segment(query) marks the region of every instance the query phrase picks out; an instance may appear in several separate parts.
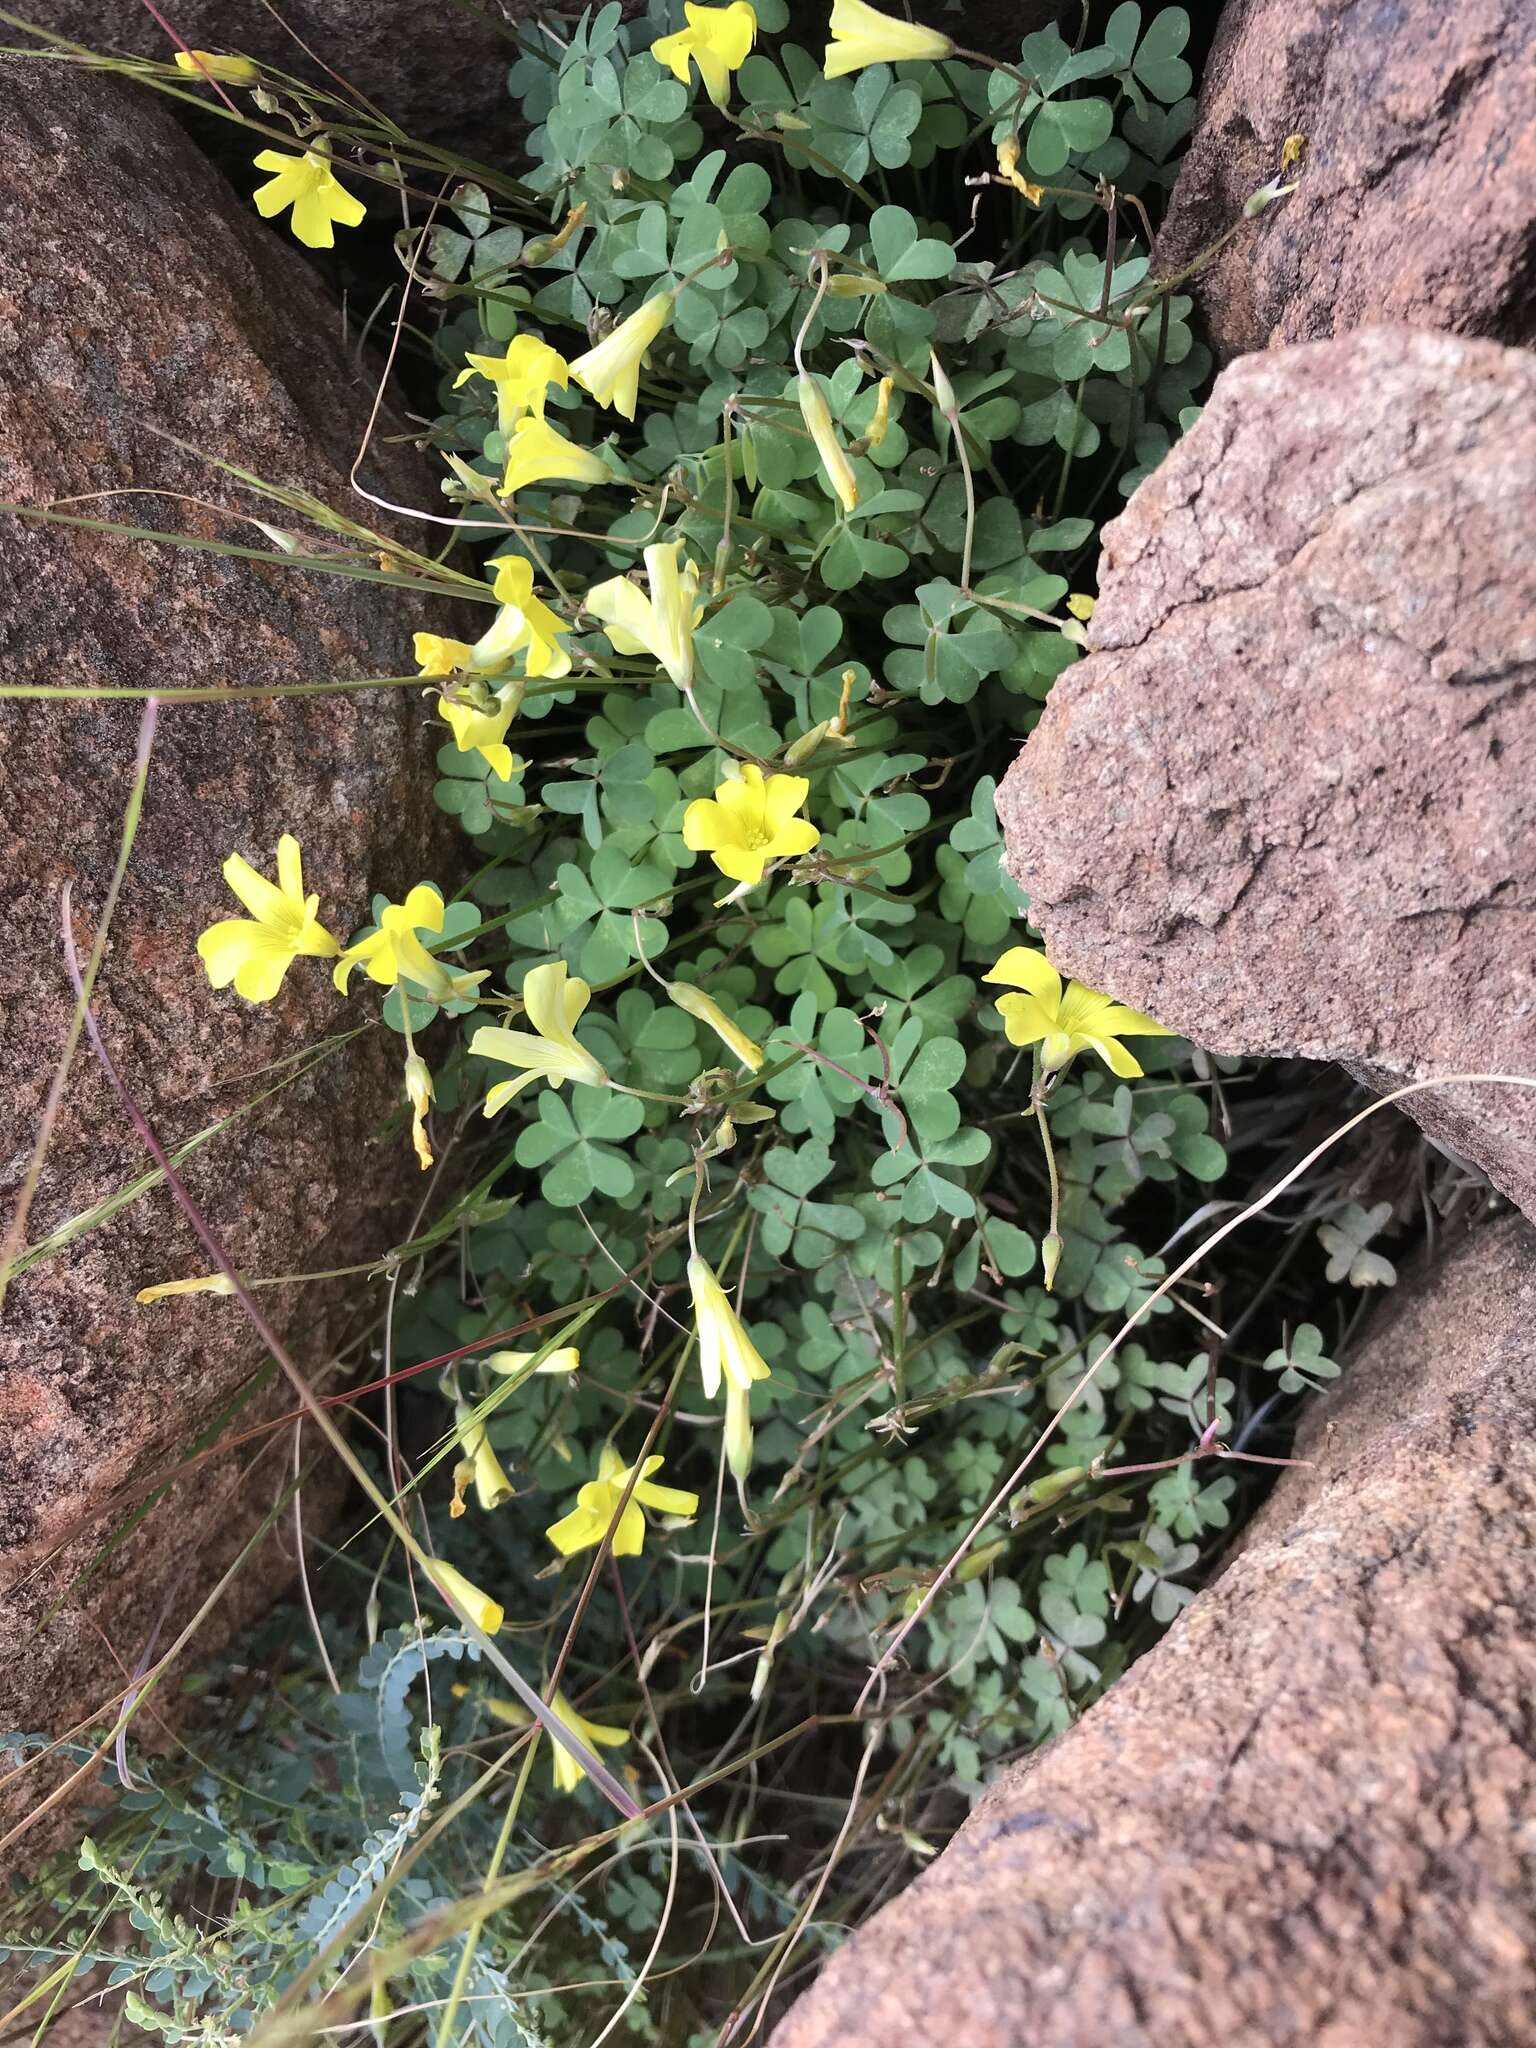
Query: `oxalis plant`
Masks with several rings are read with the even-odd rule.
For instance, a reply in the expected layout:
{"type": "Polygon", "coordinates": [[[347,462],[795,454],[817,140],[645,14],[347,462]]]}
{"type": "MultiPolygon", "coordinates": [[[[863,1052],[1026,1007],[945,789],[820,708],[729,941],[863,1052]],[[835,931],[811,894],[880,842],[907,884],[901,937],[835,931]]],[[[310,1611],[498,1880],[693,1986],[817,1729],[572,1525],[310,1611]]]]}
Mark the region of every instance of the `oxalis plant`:
{"type": "MultiPolygon", "coordinates": [[[[313,2039],[324,2026],[390,2043],[742,2040],[833,1940],[933,1850],[1001,1763],[1062,1732],[1185,1602],[1235,1512],[1240,1428],[1338,1371],[1302,1288],[1276,1284],[1258,1345],[1230,1343],[1208,1280],[1173,1285],[1168,1266],[1226,1182],[1226,1137],[1252,1079],[1051,967],[1001,860],[994,785],[1083,643],[1099,526],[1189,421],[1207,368],[1178,285],[1151,269],[1151,227],[1192,113],[1184,12],[1117,6],[1098,41],[1041,30],[1005,63],[851,0],[834,0],[824,55],[787,40],[784,4],[653,4],[638,20],[606,5],[568,33],[524,27],[509,84],[529,128],[521,179],[413,143],[367,114],[239,56],[203,52],[125,69],[259,131],[257,208],[313,247],[402,208],[400,362],[444,475],[419,551],[290,493],[268,493],[325,544],[266,529],[300,568],[361,566],[443,601],[401,666],[435,705],[437,801],[464,829],[466,883],[424,878],[398,902],[322,904],[306,888],[298,839],[232,852],[198,949],[212,985],[263,1003],[295,972],[334,980],[338,1023],[373,1014],[400,1042],[402,1144],[426,1176],[412,1235],[380,1260],[383,1406],[336,1445],[371,1498],[364,1527],[312,1552],[307,1595],[319,1649],[282,1616],[203,1681],[217,1732],[164,1759],[118,1756],[118,1795],[78,1859],[29,1900],[32,2025],[109,1977],[135,2026],[177,2041],[313,2039]]],[[[205,1236],[215,1257],[140,1294],[238,1293],[260,1319],[265,1283],[205,1236]]],[[[1391,1279],[1364,1236],[1344,1285],[1391,1279]]]]}

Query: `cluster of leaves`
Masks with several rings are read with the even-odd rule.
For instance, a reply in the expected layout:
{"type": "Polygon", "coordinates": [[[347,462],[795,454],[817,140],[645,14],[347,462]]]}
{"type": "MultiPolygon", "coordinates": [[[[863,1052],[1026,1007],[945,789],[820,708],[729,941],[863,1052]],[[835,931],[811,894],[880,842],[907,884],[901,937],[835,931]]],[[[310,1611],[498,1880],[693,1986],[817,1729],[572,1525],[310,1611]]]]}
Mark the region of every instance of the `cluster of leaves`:
{"type": "MultiPolygon", "coordinates": [[[[1050,1201],[1025,1055],[1008,1043],[982,975],[1026,931],[1027,905],[1001,862],[994,787],[1080,643],[1067,597],[1091,589],[1097,526],[1186,424],[1208,364],[1181,297],[1152,274],[1147,232],[1192,113],[1182,10],[1117,6],[1097,42],[1033,33],[1009,70],[963,63],[876,65],[841,79],[783,38],[783,0],[758,0],[759,41],[721,114],[647,54],[674,11],[660,0],[636,20],[604,5],[564,38],[527,28],[510,83],[529,125],[531,209],[467,182],[411,251],[436,294],[434,445],[495,483],[507,454],[489,385],[458,371],[528,330],[573,353],[608,315],[675,291],[628,429],[573,389],[549,394],[549,418],[610,461],[612,486],[526,488],[499,543],[570,603],[656,539],[680,541],[705,577],[693,696],[578,632],[573,673],[527,690],[511,778],[447,744],[436,799],[466,834],[471,873],[437,942],[517,991],[530,967],[559,960],[594,989],[581,1038],[613,1080],[635,1090],[529,1088],[489,1124],[478,1113],[495,1072],[468,1052],[480,1011],[391,996],[385,1022],[414,1029],[435,1074],[435,1141],[457,1189],[414,1239],[387,1356],[404,1368],[467,1358],[402,1397],[404,1499],[444,1556],[506,1605],[521,1666],[547,1674],[573,1628],[563,1686],[593,1716],[662,1743],[682,1786],[752,1752],[775,1758],[697,1798],[702,1849],[755,1935],[795,1932],[807,1863],[740,1846],[762,1817],[838,1835],[853,1763],[831,1740],[808,1791],[773,1745],[817,1711],[843,1711],[1010,1471],[1096,1361],[1025,1485],[934,1602],[885,1678],[877,1736],[894,1758],[881,1815],[892,1855],[920,1857],[1001,1762],[1066,1728],[1180,1606],[1240,1507],[1239,1479],[1187,1454],[1336,1368],[1300,1294],[1274,1290],[1271,1350],[1211,1358],[1212,1327],[1186,1294],[1157,1297],[1167,1248],[1222,1183],[1245,1078],[1171,1040],[1144,1041],[1141,1080],[1078,1064],[1051,1097],[1064,1249],[1049,1293],[1039,1254],[1050,1201]],[[571,1622],[580,1563],[555,1576],[544,1535],[609,1440],[633,1458],[659,1406],[669,1476],[718,1506],[597,1582],[571,1622]],[[683,843],[682,814],[744,755],[767,763],[848,706],[847,734],[799,759],[818,848],[737,898],[683,843]],[[690,1367],[686,1213],[700,1175],[699,1248],[734,1288],[772,1377],[752,1389],[757,1462],[740,1499],[718,1484],[721,1428],[690,1367]],[[579,1313],[581,1372],[531,1380],[485,1416],[513,1497],[451,1518],[452,1395],[486,1399],[476,1350],[557,1340],[579,1313]],[[795,342],[824,385],[860,487],[851,512],[830,495],[796,404],[795,342]],[[708,1026],[669,1001],[651,973],[701,985],[766,1051],[760,1074],[727,1072],[708,1026]],[[997,143],[1016,137],[1038,204],[994,178],[997,143]],[[1122,1321],[1151,1304],[1137,1339],[1099,1358],[1122,1321]]],[[[706,1942],[713,1892],[692,1865],[670,1910],[675,1855],[659,1825],[622,1849],[601,1915],[545,1853],[581,1826],[536,1775],[511,1802],[458,1801],[511,1739],[489,1712],[500,1687],[457,1628],[404,1631],[414,1585],[399,1553],[373,1534],[332,1554],[318,1587],[342,1690],[296,1675],[265,1714],[243,1706],[238,1670],[209,1681],[234,1714],[219,1769],[145,1764],[90,1866],[145,1939],[140,1959],[109,1958],[93,1932],[51,1950],[133,1982],[136,2021],[174,2040],[237,2037],[308,1970],[333,1983],[370,1940],[386,1950],[488,1877],[544,1872],[479,1923],[398,1955],[383,2007],[454,2003],[458,2039],[511,2044],[585,2040],[619,1996],[638,2037],[700,2042],[754,1990],[751,1961],[673,1968],[706,1942]],[[220,1939],[193,1938],[153,1888],[197,1871],[220,1939]]],[[[1339,1279],[1388,1280],[1363,1213],[1336,1222],[1339,1279]]],[[[828,1916],[846,1925],[884,1882],[875,1863],[828,1916]]]]}

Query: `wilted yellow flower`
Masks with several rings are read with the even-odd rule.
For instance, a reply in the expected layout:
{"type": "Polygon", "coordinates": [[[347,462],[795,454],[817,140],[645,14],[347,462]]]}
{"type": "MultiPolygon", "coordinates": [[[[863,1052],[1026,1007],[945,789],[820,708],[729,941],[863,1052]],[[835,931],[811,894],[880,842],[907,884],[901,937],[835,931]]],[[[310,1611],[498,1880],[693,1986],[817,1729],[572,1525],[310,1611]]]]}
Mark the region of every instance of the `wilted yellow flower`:
{"type": "Polygon", "coordinates": [[[1073,593],[1066,598],[1067,609],[1077,620],[1086,621],[1092,618],[1096,607],[1096,601],[1093,595],[1085,593],[1073,593]]]}
{"type": "MultiPolygon", "coordinates": [[[[487,1355],[481,1362],[488,1368],[505,1377],[524,1371],[538,1355],[536,1351],[498,1350],[487,1355]]],[[[580,1360],[578,1348],[569,1346],[552,1350],[536,1368],[539,1375],[569,1375],[579,1368],[580,1360]]]]}
{"type": "MultiPolygon", "coordinates": [[[[554,1713],[569,1730],[591,1748],[622,1745],[628,1738],[626,1729],[590,1722],[570,1704],[562,1693],[557,1692],[551,1704],[554,1713]]],[[[551,1742],[553,1779],[556,1789],[563,1792],[573,1790],[587,1774],[582,1766],[559,1744],[551,1742]]]]}
{"type": "Polygon", "coordinates": [[[735,1478],[743,1481],[749,1476],[753,1460],[754,1435],[751,1420],[751,1403],[750,1390],[728,1380],[725,1392],[725,1416],[724,1443],[727,1462],[735,1478]]]}
{"type": "Polygon", "coordinates": [[[341,951],[338,942],[318,923],[318,894],[304,894],[300,846],[291,834],[283,834],[277,846],[278,885],[260,876],[240,854],[232,854],[223,865],[224,879],[255,920],[231,919],[220,921],[202,931],[196,947],[215,989],[233,984],[238,994],[253,1002],[268,1001],[277,994],[290,962],[297,956],[333,957],[341,951]]]}
{"type": "Polygon", "coordinates": [[[824,58],[824,77],[833,79],[873,64],[924,60],[939,61],[953,54],[954,45],[948,37],[934,30],[880,13],[862,0],[833,0],[830,28],[832,41],[827,45],[824,58]]]}
{"type": "Polygon", "coordinates": [[[698,1494],[654,1483],[651,1477],[665,1462],[659,1454],[647,1458],[621,1514],[618,1507],[631,1472],[611,1444],[603,1444],[597,1478],[580,1486],[575,1509],[546,1529],[547,1538],[563,1557],[600,1544],[614,1528],[613,1556],[640,1555],[647,1527],[643,1509],[692,1519],[698,1509],[698,1494]]]}
{"type": "Polygon", "coordinates": [[[440,1002],[452,1001],[472,993],[486,977],[485,972],[452,974],[430,954],[416,934],[419,929],[442,932],[446,910],[439,892],[429,884],[413,886],[402,904],[386,904],[376,930],[343,951],[332,973],[336,988],[345,995],[353,968],[363,966],[369,978],[382,987],[393,987],[403,979],[440,1002]]]}
{"type": "Polygon", "coordinates": [[[766,778],[756,763],[743,764],[739,779],[732,777],[717,787],[713,799],[697,799],[684,811],[683,838],[690,850],[709,852],[722,873],[739,883],[758,884],[769,860],[806,853],[819,842],[819,830],[796,814],[809,792],[807,778],[774,774],[766,778]]]}
{"type": "Polygon", "coordinates": [[[498,427],[503,434],[509,433],[516,421],[527,414],[544,419],[548,386],[552,384],[568,389],[569,366],[559,352],[535,335],[514,335],[502,357],[466,353],[466,366],[455,379],[455,390],[473,376],[481,376],[493,383],[496,392],[498,427]]]}
{"type": "Polygon", "coordinates": [[[686,1012],[709,1026],[742,1064],[751,1071],[758,1072],[764,1061],[763,1048],[744,1033],[714,999],[696,985],[680,982],[667,984],[667,992],[671,1000],[686,1012]]]}
{"type": "Polygon", "coordinates": [[[584,607],[600,619],[615,650],[624,654],[651,653],[679,688],[691,689],[694,673],[693,630],[703,608],[698,596],[700,578],[697,566],[683,558],[681,542],[655,543],[644,550],[649,596],[627,577],[615,577],[589,590],[584,607]]]}
{"type": "Polygon", "coordinates": [[[612,480],[612,473],[600,456],[577,446],[543,419],[530,414],[518,420],[508,436],[506,467],[498,493],[505,498],[530,485],[558,481],[584,485],[612,480]]]}
{"type": "Polygon", "coordinates": [[[1043,186],[1026,180],[1018,169],[1020,146],[1018,135],[1014,134],[1003,138],[997,145],[998,179],[1015,189],[1031,204],[1039,207],[1045,194],[1043,186]]]}
{"type": "Polygon", "coordinates": [[[625,418],[633,421],[638,397],[638,377],[652,343],[671,317],[674,295],[668,291],[652,297],[595,346],[570,364],[570,374],[600,405],[617,411],[625,418]]]}
{"type": "MultiPolygon", "coordinates": [[[[175,66],[181,72],[195,79],[211,78],[223,83],[245,86],[257,84],[261,76],[260,66],[245,56],[221,55],[199,50],[188,51],[178,50],[174,57],[175,66]]],[[[258,167],[268,168],[257,158],[258,167]]]]}
{"type": "Polygon", "coordinates": [[[864,437],[866,444],[872,448],[881,446],[888,431],[891,397],[895,381],[887,375],[878,381],[876,407],[864,437]]]}
{"type": "Polygon", "coordinates": [[[1056,1072],[1080,1051],[1095,1051],[1118,1077],[1140,1077],[1144,1069],[1119,1040],[1128,1035],[1175,1035],[1146,1016],[1080,984],[1072,982],[1064,992],[1061,977],[1041,950],[1020,946],[1009,949],[982,979],[1026,991],[996,999],[1010,1043],[1021,1046],[1041,1044],[1043,1071],[1056,1072]]]}
{"type": "Polygon", "coordinates": [[[462,1509],[458,1474],[464,1471],[466,1482],[472,1479],[480,1509],[490,1512],[513,1496],[513,1486],[489,1442],[484,1422],[476,1419],[472,1408],[460,1401],[455,1410],[459,1445],[464,1462],[455,1472],[455,1507],[462,1509]]]}
{"type": "Polygon", "coordinates": [[[719,109],[727,107],[731,73],[740,68],[752,48],[757,29],[756,15],[748,0],[736,0],[724,7],[696,6],[693,0],[685,0],[686,28],[657,40],[651,46],[651,55],[686,85],[689,81],[690,58],[696,63],[708,96],[719,109]]]}
{"type": "Polygon", "coordinates": [[[514,1079],[493,1085],[484,1103],[484,1114],[491,1117],[526,1086],[538,1079],[557,1089],[566,1079],[592,1086],[607,1086],[608,1076],[598,1061],[574,1038],[574,1026],[590,1001],[590,985],[578,977],[567,978],[567,966],[561,961],[530,969],[521,991],[532,1032],[485,1025],[476,1030],[470,1049],[473,1055],[527,1069],[514,1079]]]}
{"type": "Polygon", "coordinates": [[[405,1063],[404,1084],[407,1099],[412,1109],[412,1143],[422,1171],[430,1169],[434,1162],[426,1130],[426,1119],[434,1094],[433,1079],[425,1061],[413,1050],[408,1055],[405,1063]]]}
{"type": "Polygon", "coordinates": [[[298,158],[267,148],[254,157],[254,166],[277,174],[252,195],[258,212],[267,219],[292,206],[291,229],[298,241],[313,249],[334,247],[333,222],[352,227],[364,220],[366,207],[335,179],[329,158],[310,150],[298,158]]]}
{"type": "Polygon", "coordinates": [[[521,652],[527,677],[561,677],[570,672],[570,655],[560,640],[570,629],[554,610],[533,595],[533,564],[524,556],[504,556],[497,563],[491,592],[502,608],[495,621],[470,651],[470,665],[481,674],[494,675],[521,652]]]}
{"type": "Polygon", "coordinates": [[[135,1296],[136,1303],[146,1305],[177,1296],[199,1293],[208,1293],[228,1297],[235,1293],[233,1279],[221,1272],[151,1285],[138,1291],[135,1296]]]}
{"type": "Polygon", "coordinates": [[[815,447],[827,480],[847,515],[859,504],[859,487],[851,462],[838,437],[825,396],[816,377],[805,373],[797,379],[797,392],[801,411],[815,447]]]}
{"type": "Polygon", "coordinates": [[[505,1621],[505,1611],[502,1605],[493,1600],[450,1564],[438,1558],[428,1560],[429,1575],[452,1609],[465,1611],[485,1634],[495,1636],[505,1621]]]}
{"type": "Polygon", "coordinates": [[[689,1258],[687,1270],[697,1325],[701,1371],[705,1394],[712,1399],[718,1391],[723,1374],[730,1384],[745,1391],[753,1380],[770,1377],[770,1370],[752,1342],[708,1262],[696,1254],[689,1258]]]}

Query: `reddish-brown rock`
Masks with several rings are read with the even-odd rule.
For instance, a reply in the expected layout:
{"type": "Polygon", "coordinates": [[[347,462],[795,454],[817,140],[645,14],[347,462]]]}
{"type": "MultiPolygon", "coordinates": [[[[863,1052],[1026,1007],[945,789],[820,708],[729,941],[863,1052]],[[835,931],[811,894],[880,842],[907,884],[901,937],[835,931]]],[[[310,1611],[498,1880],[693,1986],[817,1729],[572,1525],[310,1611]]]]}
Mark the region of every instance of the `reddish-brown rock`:
{"type": "MultiPolygon", "coordinates": [[[[998,795],[1009,860],[1056,965],[1218,1051],[1334,1058],[1376,1089],[1458,1072],[1536,1075],[1536,689],[1536,357],[1495,345],[1394,329],[1240,359],[1221,375],[1203,417],[1106,530],[1090,656],[1063,677],[998,795]]],[[[1536,1215],[1536,1092],[1487,1087],[1411,1097],[1410,1112],[1536,1215]]]]}
{"type": "MultiPolygon", "coordinates": [[[[162,437],[165,432],[367,518],[346,477],[373,393],[302,258],[240,206],[158,103],[113,81],[56,67],[0,65],[7,168],[0,195],[0,498],[34,504],[69,497],[75,511],[266,547],[260,532],[209,501],[271,511],[162,437]]],[[[286,1078],[293,1081],[190,1159],[186,1177],[245,1271],[277,1275],[368,1258],[390,1242],[386,1210],[417,1177],[404,1143],[379,1137],[400,1089],[399,1051],[378,1028],[295,1074],[273,1069],[371,1014],[334,994],[324,961],[297,961],[278,1001],[260,1009],[210,990],[194,950],[200,928],[238,910],[219,873],[232,847],[270,873],[278,833],[293,829],[331,930],[343,938],[367,916],[370,894],[430,875],[444,853],[431,804],[432,738],[413,690],[163,708],[141,824],[96,1003],[108,1043],[166,1142],[181,1144],[286,1078]]],[[[135,1289],[209,1263],[160,1188],[18,1272],[0,1318],[0,1732],[64,1728],[118,1691],[144,1655],[167,1650],[279,1495],[292,1464],[292,1433],[271,1440],[254,1470],[226,1454],[185,1482],[115,1550],[115,1488],[171,1464],[263,1362],[236,1304],[203,1296],[137,1308],[135,1289]]],[[[0,518],[0,670],[9,682],[131,686],[254,685],[402,672],[426,606],[389,587],[0,518]]],[[[66,883],[82,955],[101,914],[132,776],[138,703],[0,701],[0,895],[7,907],[0,970],[0,1230],[10,1219],[73,1006],[58,935],[66,883]]],[[[26,1235],[32,1246],[136,1180],[149,1163],[86,1048],[80,1049],[26,1235]]],[[[265,1300],[314,1372],[352,1329],[346,1287],[274,1291],[265,1300]]],[[[249,1571],[196,1644],[202,1654],[291,1573],[293,1517],[284,1512],[280,1545],[249,1571]]],[[[433,503],[430,467],[381,435],[363,472],[390,499],[433,503]]],[[[242,1427],[293,1404],[280,1383],[239,1412],[242,1427]]],[[[0,1812],[0,1836],[34,1785],[30,1776],[0,1812]]]]}
{"type": "Polygon", "coordinates": [[[1536,13],[1527,0],[1247,0],[1229,0],[1203,81],[1195,127],[1158,243],[1159,268],[1179,271],[1239,217],[1246,197],[1277,175],[1284,139],[1297,132],[1308,137],[1299,188],[1244,229],[1194,286],[1219,357],[1392,321],[1519,343],[1536,335],[1536,13]]]}
{"type": "Polygon", "coordinates": [[[1067,1735],[999,1780],[937,1862],[848,1942],[772,2037],[772,2048],[900,2048],[933,2038],[975,2048],[1510,2048],[1536,2041],[1536,1639],[1536,1237],[1513,1218],[1472,1238],[1386,1312],[1335,1395],[1315,1408],[1298,1450],[1314,1465],[1287,1473],[1236,1558],[1159,1644],[1067,1735]]]}

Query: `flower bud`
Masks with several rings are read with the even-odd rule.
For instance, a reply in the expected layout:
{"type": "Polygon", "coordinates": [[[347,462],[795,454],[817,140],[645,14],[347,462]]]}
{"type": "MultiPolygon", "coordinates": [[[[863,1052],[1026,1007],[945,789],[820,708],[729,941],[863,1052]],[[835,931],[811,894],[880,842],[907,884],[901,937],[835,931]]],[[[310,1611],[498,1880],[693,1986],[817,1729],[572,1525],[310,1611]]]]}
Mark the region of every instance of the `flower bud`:
{"type": "Polygon", "coordinates": [[[724,1437],[726,1458],[733,1475],[741,1482],[749,1476],[753,1460],[753,1432],[750,1414],[750,1390],[729,1379],[726,1383],[726,1404],[724,1437]]]}
{"type": "Polygon", "coordinates": [[[746,1068],[755,1073],[765,1062],[763,1048],[748,1037],[709,995],[693,984],[678,982],[667,985],[669,998],[687,1013],[707,1025],[746,1068]]]}
{"type": "Polygon", "coordinates": [[[232,1296],[235,1292],[234,1281],[223,1272],[162,1283],[144,1288],[135,1294],[137,1304],[147,1305],[174,1296],[198,1293],[232,1296]]]}
{"type": "Polygon", "coordinates": [[[1064,1241],[1060,1233],[1052,1231],[1042,1240],[1041,1251],[1044,1290],[1049,1293],[1053,1290],[1056,1275],[1064,1247],[1064,1241]]]}
{"type": "Polygon", "coordinates": [[[261,76],[260,67],[247,57],[231,55],[221,55],[199,50],[177,50],[174,59],[176,69],[195,79],[212,79],[223,83],[245,86],[257,84],[261,76]]]}
{"type": "Polygon", "coordinates": [[[859,487],[851,464],[837,436],[826,399],[818,379],[805,373],[798,380],[797,391],[801,411],[828,480],[845,513],[850,514],[859,504],[859,487]]]}

